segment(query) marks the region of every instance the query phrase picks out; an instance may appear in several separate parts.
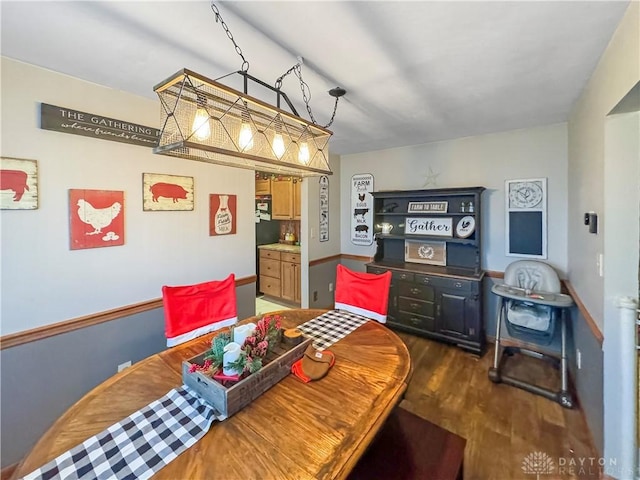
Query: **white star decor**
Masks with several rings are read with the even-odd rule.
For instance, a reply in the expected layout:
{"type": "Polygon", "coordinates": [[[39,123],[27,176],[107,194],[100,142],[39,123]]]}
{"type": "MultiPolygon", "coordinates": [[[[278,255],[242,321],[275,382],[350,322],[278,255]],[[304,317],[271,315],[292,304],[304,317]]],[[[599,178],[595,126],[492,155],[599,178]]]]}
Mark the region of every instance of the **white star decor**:
{"type": "Polygon", "coordinates": [[[437,186],[437,182],[436,180],[440,173],[434,173],[430,165],[428,168],[428,172],[425,178],[425,182],[423,186],[423,187],[436,186],[437,186]]]}

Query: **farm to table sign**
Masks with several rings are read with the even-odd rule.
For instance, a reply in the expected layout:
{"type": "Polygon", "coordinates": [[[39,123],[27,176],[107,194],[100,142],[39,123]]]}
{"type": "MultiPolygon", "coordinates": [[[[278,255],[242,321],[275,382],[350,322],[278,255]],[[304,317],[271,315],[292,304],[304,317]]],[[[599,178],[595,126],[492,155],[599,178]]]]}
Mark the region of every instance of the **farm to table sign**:
{"type": "Polygon", "coordinates": [[[363,245],[365,246],[373,244],[373,197],[371,194],[374,184],[374,179],[372,174],[355,174],[351,180],[351,208],[350,212],[351,218],[351,242],[356,245],[363,245]]]}

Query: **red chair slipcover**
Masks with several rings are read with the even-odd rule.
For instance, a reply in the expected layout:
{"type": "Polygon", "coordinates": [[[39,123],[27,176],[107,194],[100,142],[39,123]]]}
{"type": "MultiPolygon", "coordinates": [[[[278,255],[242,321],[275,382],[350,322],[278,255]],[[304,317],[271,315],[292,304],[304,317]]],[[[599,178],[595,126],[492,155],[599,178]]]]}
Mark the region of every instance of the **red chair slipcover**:
{"type": "Polygon", "coordinates": [[[165,316],[165,332],[168,347],[175,346],[215,330],[235,324],[238,320],[237,315],[235,280],[234,274],[230,274],[226,279],[185,286],[163,286],[162,291],[165,316]]]}
{"type": "Polygon", "coordinates": [[[335,308],[348,311],[353,313],[377,320],[381,323],[386,323],[389,292],[392,272],[388,271],[383,274],[371,274],[351,271],[342,265],[337,265],[337,271],[335,297],[335,308]]]}

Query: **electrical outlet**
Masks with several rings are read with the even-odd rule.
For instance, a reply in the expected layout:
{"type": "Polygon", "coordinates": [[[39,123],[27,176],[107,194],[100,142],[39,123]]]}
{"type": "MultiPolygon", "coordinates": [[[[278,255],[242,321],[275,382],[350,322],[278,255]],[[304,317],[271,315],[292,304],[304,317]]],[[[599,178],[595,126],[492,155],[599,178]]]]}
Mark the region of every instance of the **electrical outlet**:
{"type": "Polygon", "coordinates": [[[118,365],[117,370],[119,372],[131,366],[132,365],[132,361],[128,361],[118,365]]]}
{"type": "Polygon", "coordinates": [[[330,284],[329,282],[328,288],[329,292],[333,292],[334,286],[335,285],[331,282],[330,284]]]}
{"type": "Polygon", "coordinates": [[[313,300],[314,302],[318,300],[318,291],[313,291],[313,300]]]}
{"type": "Polygon", "coordinates": [[[582,365],[582,355],[580,349],[576,349],[576,360],[577,368],[580,369],[581,369],[582,365]]]}

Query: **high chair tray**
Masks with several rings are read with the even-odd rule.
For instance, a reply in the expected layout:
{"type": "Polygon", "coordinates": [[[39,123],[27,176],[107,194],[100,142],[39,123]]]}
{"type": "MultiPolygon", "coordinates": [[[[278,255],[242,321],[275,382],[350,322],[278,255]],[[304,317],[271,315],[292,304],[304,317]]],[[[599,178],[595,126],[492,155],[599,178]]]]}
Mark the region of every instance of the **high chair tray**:
{"type": "Polygon", "coordinates": [[[492,286],[492,292],[502,297],[539,304],[560,308],[565,308],[573,305],[573,301],[571,297],[565,294],[531,290],[527,290],[522,288],[499,284],[497,284],[492,286]]]}

